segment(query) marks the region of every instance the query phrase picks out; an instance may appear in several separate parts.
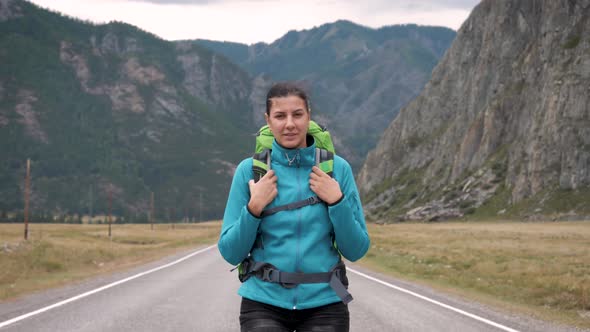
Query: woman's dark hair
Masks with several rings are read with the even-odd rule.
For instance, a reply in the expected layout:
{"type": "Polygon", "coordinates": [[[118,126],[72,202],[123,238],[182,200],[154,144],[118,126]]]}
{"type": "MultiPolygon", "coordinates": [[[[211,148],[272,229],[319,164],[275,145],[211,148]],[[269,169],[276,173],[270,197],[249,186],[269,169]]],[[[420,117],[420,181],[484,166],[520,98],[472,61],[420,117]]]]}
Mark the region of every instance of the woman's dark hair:
{"type": "Polygon", "coordinates": [[[272,104],[271,98],[281,97],[296,96],[301,98],[305,103],[308,112],[310,111],[310,107],[307,95],[305,91],[299,86],[293,83],[287,82],[280,82],[274,84],[269,90],[267,94],[266,101],[266,114],[270,115],[270,111],[272,104]]]}

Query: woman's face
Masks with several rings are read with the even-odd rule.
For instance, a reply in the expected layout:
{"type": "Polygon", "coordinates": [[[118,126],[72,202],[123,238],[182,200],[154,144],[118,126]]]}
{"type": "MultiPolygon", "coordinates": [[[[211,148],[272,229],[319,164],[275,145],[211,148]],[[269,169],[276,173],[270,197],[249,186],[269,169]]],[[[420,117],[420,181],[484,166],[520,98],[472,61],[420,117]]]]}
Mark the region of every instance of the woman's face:
{"type": "Polygon", "coordinates": [[[289,149],[306,147],[306,136],[309,125],[310,117],[304,100],[297,96],[290,95],[285,97],[276,97],[271,99],[270,115],[265,113],[265,117],[270,129],[278,143],[282,146],[289,149]]]}

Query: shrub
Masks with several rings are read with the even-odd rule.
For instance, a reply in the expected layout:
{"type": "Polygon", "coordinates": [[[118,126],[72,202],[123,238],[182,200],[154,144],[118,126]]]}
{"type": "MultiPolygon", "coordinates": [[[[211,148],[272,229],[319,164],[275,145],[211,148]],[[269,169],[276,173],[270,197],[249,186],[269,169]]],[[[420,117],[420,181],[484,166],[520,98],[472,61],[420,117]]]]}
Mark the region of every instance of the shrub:
{"type": "Polygon", "coordinates": [[[579,43],[581,39],[582,38],[578,35],[577,35],[569,38],[563,46],[564,49],[572,49],[578,46],[579,43]]]}

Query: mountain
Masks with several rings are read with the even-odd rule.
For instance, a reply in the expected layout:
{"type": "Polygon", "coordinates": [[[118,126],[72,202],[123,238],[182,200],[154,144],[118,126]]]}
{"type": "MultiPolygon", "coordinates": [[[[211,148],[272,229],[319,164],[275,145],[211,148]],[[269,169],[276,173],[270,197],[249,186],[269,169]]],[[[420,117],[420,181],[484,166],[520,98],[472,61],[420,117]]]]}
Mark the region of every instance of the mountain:
{"type": "Polygon", "coordinates": [[[441,219],[471,214],[475,217],[500,217],[578,219],[590,217],[590,75],[590,1],[514,0],[501,1],[484,0],[474,10],[458,32],[457,37],[433,72],[432,77],[421,93],[391,122],[374,150],[370,152],[358,176],[367,214],[373,220],[441,219]]]}
{"type": "Polygon", "coordinates": [[[156,218],[178,220],[186,215],[216,218],[221,216],[235,164],[252,150],[251,132],[255,132],[252,109],[261,106],[250,101],[261,93],[248,73],[223,57],[193,43],[165,41],[127,24],[115,22],[103,25],[95,25],[42,9],[26,1],[0,0],[0,152],[0,211],[16,211],[23,208],[24,172],[27,157],[32,159],[32,211],[36,214],[106,213],[109,191],[113,197],[113,213],[144,221],[150,202],[150,193],[154,191],[156,218]]]}
{"type": "MultiPolygon", "coordinates": [[[[369,150],[374,147],[380,135],[402,107],[418,94],[430,77],[433,68],[442,56],[456,35],[454,31],[446,28],[409,25],[401,25],[372,29],[346,21],[337,21],[308,30],[291,31],[271,44],[260,43],[251,45],[197,39],[196,43],[224,55],[256,77],[263,77],[270,81],[292,80],[301,81],[310,93],[313,111],[312,118],[327,126],[335,140],[337,152],[347,158],[357,171],[369,150]]],[[[261,124],[263,119],[261,114],[254,117],[261,124]]]]}

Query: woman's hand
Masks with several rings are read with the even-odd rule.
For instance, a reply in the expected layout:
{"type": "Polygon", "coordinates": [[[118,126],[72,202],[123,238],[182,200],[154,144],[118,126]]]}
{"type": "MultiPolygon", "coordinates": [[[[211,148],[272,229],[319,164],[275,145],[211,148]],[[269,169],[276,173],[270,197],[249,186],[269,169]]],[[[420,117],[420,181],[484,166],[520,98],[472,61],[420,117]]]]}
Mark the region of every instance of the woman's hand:
{"type": "Polygon", "coordinates": [[[255,216],[260,217],[263,210],[266,206],[274,200],[278,193],[277,186],[277,178],[273,170],[269,170],[259,181],[255,183],[253,179],[249,181],[250,199],[248,206],[249,211],[255,216]]]}
{"type": "Polygon", "coordinates": [[[318,167],[314,166],[310,175],[310,181],[309,179],[310,188],[321,200],[325,202],[329,205],[334,203],[338,201],[342,198],[343,194],[341,190],[338,182],[323,171],[318,167]]]}

